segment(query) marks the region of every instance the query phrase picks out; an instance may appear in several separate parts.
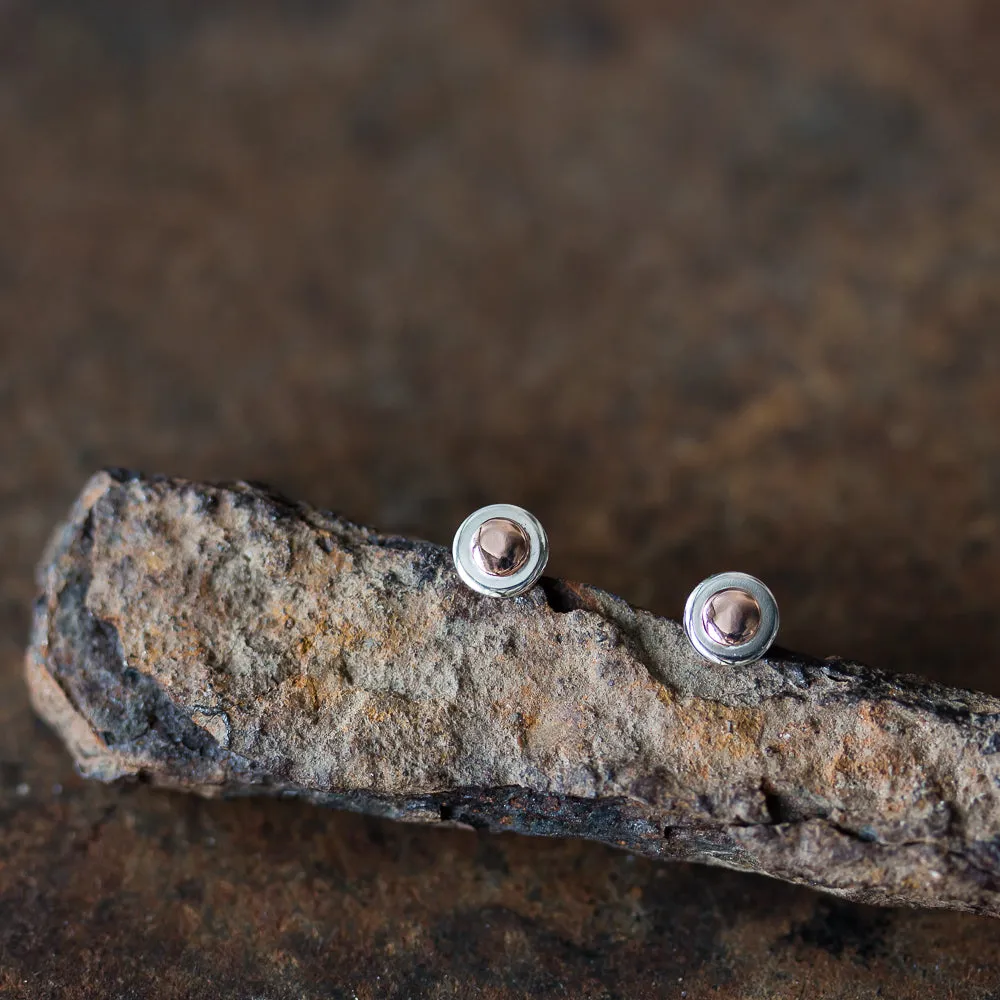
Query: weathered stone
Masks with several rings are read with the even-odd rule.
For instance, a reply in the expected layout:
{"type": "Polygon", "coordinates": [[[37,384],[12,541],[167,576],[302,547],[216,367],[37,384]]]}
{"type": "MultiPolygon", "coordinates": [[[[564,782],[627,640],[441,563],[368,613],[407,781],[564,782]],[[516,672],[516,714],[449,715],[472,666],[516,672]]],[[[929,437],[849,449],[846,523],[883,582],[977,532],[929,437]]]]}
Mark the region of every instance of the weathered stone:
{"type": "Polygon", "coordinates": [[[514,601],[484,599],[460,585],[445,548],[382,535],[246,484],[216,486],[109,471],[95,475],[54,537],[39,572],[41,591],[26,665],[35,709],[59,731],[84,774],[104,780],[132,777],[207,794],[281,793],[400,819],[592,838],[658,858],[691,860],[764,873],[864,901],[948,907],[1000,914],[999,700],[906,677],[894,677],[851,663],[778,653],[738,670],[710,666],[693,654],[680,628],[592,587],[549,580],[514,601]]]}

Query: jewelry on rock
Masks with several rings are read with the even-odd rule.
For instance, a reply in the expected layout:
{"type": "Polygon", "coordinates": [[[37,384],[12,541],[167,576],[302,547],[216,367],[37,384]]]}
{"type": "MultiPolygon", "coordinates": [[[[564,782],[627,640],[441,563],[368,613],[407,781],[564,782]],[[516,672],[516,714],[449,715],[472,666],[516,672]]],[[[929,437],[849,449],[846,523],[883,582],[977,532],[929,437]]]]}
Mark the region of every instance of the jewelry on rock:
{"type": "Polygon", "coordinates": [[[463,582],[473,590],[491,597],[509,597],[522,594],[533,586],[544,570],[548,557],[548,541],[546,533],[539,521],[525,509],[512,504],[493,504],[477,510],[463,521],[455,535],[452,549],[455,566],[463,582]]]}
{"type": "Polygon", "coordinates": [[[767,586],[758,579],[746,573],[726,572],[707,578],[694,589],[687,600],[684,616],[684,628],[690,642],[701,655],[716,663],[726,665],[744,665],[763,657],[774,641],[780,625],[776,600],[767,586]]]}

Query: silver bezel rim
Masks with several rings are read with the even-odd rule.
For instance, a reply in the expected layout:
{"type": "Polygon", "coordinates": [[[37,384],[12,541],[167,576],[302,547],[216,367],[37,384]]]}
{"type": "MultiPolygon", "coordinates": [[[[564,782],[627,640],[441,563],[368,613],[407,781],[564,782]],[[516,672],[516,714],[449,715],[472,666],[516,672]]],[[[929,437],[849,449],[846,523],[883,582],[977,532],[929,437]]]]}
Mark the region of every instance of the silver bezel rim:
{"type": "Polygon", "coordinates": [[[464,583],[478,593],[493,597],[512,597],[523,593],[534,585],[544,570],[548,557],[548,541],[546,533],[541,524],[532,514],[520,506],[500,503],[486,506],[472,513],[462,522],[454,537],[452,551],[455,568],[464,583]],[[516,573],[506,577],[495,577],[485,573],[476,565],[472,556],[471,545],[475,533],[484,522],[496,517],[506,517],[520,525],[529,537],[529,555],[527,563],[516,573]]]}
{"type": "Polygon", "coordinates": [[[704,658],[721,665],[742,665],[750,663],[763,657],[774,642],[779,628],[779,617],[777,604],[773,594],[763,582],[749,574],[738,572],[725,572],[707,578],[694,589],[687,600],[684,615],[684,628],[690,642],[704,658]],[[752,595],[760,607],[761,613],[760,627],[752,639],[739,645],[729,646],[717,642],[708,635],[704,627],[702,616],[705,605],[714,594],[729,588],[741,589],[752,595]]]}

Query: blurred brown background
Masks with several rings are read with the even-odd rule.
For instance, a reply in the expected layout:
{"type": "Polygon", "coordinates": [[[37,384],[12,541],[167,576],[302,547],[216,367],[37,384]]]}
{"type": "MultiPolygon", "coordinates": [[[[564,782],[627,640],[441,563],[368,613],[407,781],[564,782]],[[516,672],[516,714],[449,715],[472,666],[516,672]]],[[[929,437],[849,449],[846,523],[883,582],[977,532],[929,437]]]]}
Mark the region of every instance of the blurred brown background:
{"type": "Polygon", "coordinates": [[[675,617],[689,589],[707,572],[740,567],[769,581],[783,609],[782,644],[1000,693],[1000,8],[990,0],[581,2],[239,3],[0,0],[0,906],[0,995],[16,997],[956,997],[1000,997],[1000,923],[948,914],[868,909],[750,876],[642,861],[598,846],[412,829],[284,802],[207,803],[170,794],[86,785],[28,709],[20,674],[36,561],[47,534],[91,471],[107,463],[210,479],[255,478],[379,528],[449,542],[456,523],[480,502],[512,499],[537,512],[553,538],[552,573],[593,582],[675,617]]]}

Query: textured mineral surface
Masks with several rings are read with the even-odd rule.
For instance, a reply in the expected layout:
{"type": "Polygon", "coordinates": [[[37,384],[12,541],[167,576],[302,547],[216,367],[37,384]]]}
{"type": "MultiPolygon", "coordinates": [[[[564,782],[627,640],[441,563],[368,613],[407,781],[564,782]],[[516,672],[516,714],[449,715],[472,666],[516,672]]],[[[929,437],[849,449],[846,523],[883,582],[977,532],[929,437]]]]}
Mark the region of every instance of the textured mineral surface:
{"type": "Polygon", "coordinates": [[[548,578],[520,599],[494,600],[464,588],[442,546],[382,535],[244,483],[224,487],[110,470],[91,479],[43,561],[27,675],[35,709],[61,733],[83,774],[108,781],[128,776],[206,794],[278,793],[413,821],[596,839],[657,858],[697,861],[767,874],[868,902],[915,904],[1000,914],[1000,700],[835,660],[817,661],[778,651],[747,667],[718,667],[698,658],[676,623],[639,610],[603,591],[548,578]]]}

